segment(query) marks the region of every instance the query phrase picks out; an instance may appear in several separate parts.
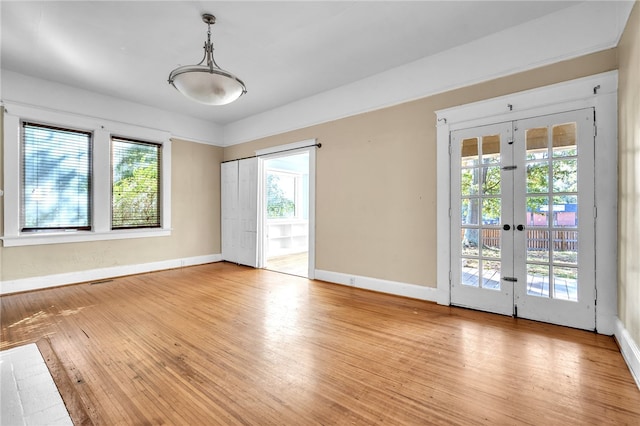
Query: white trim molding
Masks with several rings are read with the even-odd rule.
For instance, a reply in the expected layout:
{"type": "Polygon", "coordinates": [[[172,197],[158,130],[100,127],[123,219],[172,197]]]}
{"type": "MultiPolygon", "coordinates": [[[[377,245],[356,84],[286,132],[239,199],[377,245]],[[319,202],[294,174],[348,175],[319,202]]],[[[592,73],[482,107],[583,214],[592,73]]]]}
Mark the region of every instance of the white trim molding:
{"type": "Polygon", "coordinates": [[[435,302],[438,297],[438,290],[435,288],[369,277],[315,269],[315,279],[321,281],[384,293],[416,299],[435,302]]]}
{"type": "Polygon", "coordinates": [[[615,337],[617,341],[624,359],[640,391],[640,349],[620,320],[616,317],[615,332],[615,337]]]}
{"type": "Polygon", "coordinates": [[[2,101],[17,104],[30,105],[34,107],[56,111],[65,111],[69,114],[74,114],[99,118],[100,121],[108,120],[112,122],[153,129],[161,129],[169,133],[176,139],[217,146],[222,146],[224,138],[224,126],[210,121],[193,117],[180,112],[170,111],[94,92],[55,82],[29,76],[12,71],[2,69],[1,87],[2,101]]]}
{"type": "Polygon", "coordinates": [[[598,333],[609,335],[614,334],[617,311],[617,272],[616,268],[617,248],[616,234],[617,224],[617,102],[618,76],[617,70],[473,103],[436,111],[437,119],[437,286],[440,297],[438,303],[450,305],[450,288],[451,252],[450,229],[451,225],[450,208],[451,179],[450,174],[450,131],[586,108],[594,108],[596,114],[595,157],[595,203],[594,210],[597,214],[595,229],[596,234],[596,289],[597,293],[596,326],[598,333]]]}
{"type": "Polygon", "coordinates": [[[224,146],[229,146],[380,109],[529,70],[611,48],[616,47],[634,5],[633,1],[610,1],[598,2],[589,1],[577,3],[559,11],[473,41],[334,89],[224,125],[224,146]],[[496,61],[499,56],[508,59],[496,61]]]}
{"type": "Polygon", "coordinates": [[[0,236],[5,247],[134,238],[162,237],[171,235],[171,134],[165,131],[71,113],[4,101],[3,106],[4,122],[4,235],[0,236]],[[26,233],[20,232],[21,150],[21,124],[23,120],[92,132],[92,185],[91,231],[26,233]],[[128,137],[161,144],[162,148],[161,163],[161,228],[118,230],[111,229],[111,158],[111,140],[113,136],[128,137]]]}
{"type": "Polygon", "coordinates": [[[222,261],[222,254],[212,254],[199,256],[166,260],[162,261],[140,264],[127,265],[58,274],[13,280],[4,281],[0,281],[0,295],[37,290],[66,285],[118,277],[123,276],[177,268],[204,264],[218,262],[222,261]]]}

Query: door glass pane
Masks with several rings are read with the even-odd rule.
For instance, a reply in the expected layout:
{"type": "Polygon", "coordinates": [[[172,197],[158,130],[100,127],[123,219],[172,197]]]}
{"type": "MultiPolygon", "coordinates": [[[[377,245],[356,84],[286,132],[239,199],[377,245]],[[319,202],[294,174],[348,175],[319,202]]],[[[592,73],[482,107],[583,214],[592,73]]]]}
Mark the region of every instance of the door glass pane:
{"type": "Polygon", "coordinates": [[[550,248],[549,239],[550,231],[539,229],[527,229],[527,261],[545,262],[549,261],[550,248]]]}
{"type": "Polygon", "coordinates": [[[548,158],[548,130],[545,126],[541,128],[526,129],[526,140],[527,160],[545,159],[548,158]]]}
{"type": "Polygon", "coordinates": [[[560,231],[553,231],[553,259],[554,263],[559,263],[571,265],[577,265],[578,243],[578,231],[568,230],[564,230],[560,231]]]}
{"type": "Polygon", "coordinates": [[[473,259],[461,258],[461,284],[468,286],[479,287],[479,262],[477,259],[473,259]]]}
{"type": "Polygon", "coordinates": [[[467,168],[461,170],[461,195],[473,195],[478,194],[478,186],[479,179],[478,175],[479,171],[479,168],[467,168]]]}
{"type": "Polygon", "coordinates": [[[496,290],[500,290],[500,282],[501,278],[500,271],[501,262],[492,260],[482,260],[483,269],[482,267],[483,275],[482,287],[487,289],[496,290]]]}
{"type": "Polygon", "coordinates": [[[478,210],[479,210],[479,198],[463,198],[461,201],[461,225],[477,225],[479,216],[478,210]]]}
{"type": "Polygon", "coordinates": [[[501,168],[498,166],[494,166],[490,167],[483,167],[482,172],[482,193],[488,195],[496,195],[500,194],[500,178],[501,168]]]}
{"type": "Polygon", "coordinates": [[[502,230],[498,229],[488,229],[486,228],[482,230],[482,256],[486,258],[501,258],[501,234],[502,230]]]}
{"type": "Polygon", "coordinates": [[[577,192],[577,159],[562,159],[562,160],[553,160],[553,192],[577,192]]]}
{"type": "Polygon", "coordinates": [[[527,207],[527,227],[548,227],[549,201],[549,197],[526,197],[527,207]]]}
{"type": "Polygon", "coordinates": [[[572,301],[578,301],[577,290],[577,284],[578,272],[577,268],[554,267],[554,298],[572,301]]]}
{"type": "Polygon", "coordinates": [[[478,138],[470,138],[462,141],[461,146],[461,166],[466,167],[477,166],[479,162],[479,157],[478,138]]]}
{"type": "Polygon", "coordinates": [[[462,228],[462,240],[461,238],[462,245],[462,254],[466,256],[479,256],[479,230],[471,228],[462,228]]]}
{"type": "Polygon", "coordinates": [[[578,183],[578,167],[576,134],[577,126],[574,122],[545,127],[535,128],[526,130],[526,192],[535,196],[526,197],[527,231],[526,246],[527,294],[533,296],[558,298],[566,300],[577,300],[577,270],[578,244],[578,203],[577,199],[578,183]],[[553,158],[549,159],[550,152],[553,158]]]}
{"type": "Polygon", "coordinates": [[[500,135],[491,135],[487,136],[482,136],[482,164],[500,164],[500,135]]]}
{"type": "Polygon", "coordinates": [[[469,139],[464,139],[460,147],[460,156],[462,159],[462,167],[470,167],[477,166],[480,152],[478,149],[478,138],[471,138],[469,139]]]}
{"type": "Polygon", "coordinates": [[[482,198],[482,225],[496,225],[500,224],[501,204],[501,199],[497,197],[492,197],[488,198],[482,198]]]}
{"type": "Polygon", "coordinates": [[[527,267],[527,294],[532,296],[549,297],[549,265],[529,264],[528,262],[527,267]]]}
{"type": "Polygon", "coordinates": [[[462,139],[460,148],[461,162],[460,180],[461,206],[461,253],[463,257],[461,265],[462,281],[463,285],[500,290],[501,231],[498,227],[501,215],[501,136],[496,134],[462,139]]]}
{"type": "Polygon", "coordinates": [[[536,162],[531,162],[527,164],[527,193],[547,193],[549,190],[549,165],[548,161],[540,161],[536,162]]]}
{"type": "Polygon", "coordinates": [[[578,203],[577,196],[554,196],[552,210],[553,218],[553,227],[577,227],[578,223],[578,203]]]}
{"type": "Polygon", "coordinates": [[[574,123],[567,123],[553,126],[552,131],[552,141],[553,157],[558,157],[573,156],[577,155],[576,138],[577,123],[573,122],[574,123]]]}

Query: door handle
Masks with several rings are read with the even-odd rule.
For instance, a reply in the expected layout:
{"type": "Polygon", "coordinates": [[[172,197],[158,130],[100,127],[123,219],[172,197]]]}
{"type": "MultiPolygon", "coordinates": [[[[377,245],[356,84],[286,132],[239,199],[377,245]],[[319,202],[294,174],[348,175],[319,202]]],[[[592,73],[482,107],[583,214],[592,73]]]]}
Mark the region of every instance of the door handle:
{"type": "Polygon", "coordinates": [[[517,225],[516,229],[519,231],[523,231],[525,228],[525,226],[521,224],[517,225]]]}
{"type": "Polygon", "coordinates": [[[508,231],[512,228],[511,227],[509,224],[504,224],[503,226],[503,230],[508,231]]]}

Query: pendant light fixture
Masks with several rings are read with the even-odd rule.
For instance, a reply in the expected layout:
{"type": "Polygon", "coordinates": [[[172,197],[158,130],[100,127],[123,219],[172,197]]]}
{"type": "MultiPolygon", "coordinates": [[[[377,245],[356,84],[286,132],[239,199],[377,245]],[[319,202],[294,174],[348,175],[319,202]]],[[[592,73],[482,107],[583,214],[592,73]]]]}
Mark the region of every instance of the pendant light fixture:
{"type": "Polygon", "coordinates": [[[233,74],[220,68],[213,58],[213,46],[211,40],[211,27],[216,21],[214,14],[202,14],[202,20],[208,25],[207,38],[204,47],[204,57],[199,64],[178,67],[170,73],[168,82],[186,97],[197,102],[208,105],[223,105],[228,104],[236,100],[246,92],[245,84],[233,74]]]}

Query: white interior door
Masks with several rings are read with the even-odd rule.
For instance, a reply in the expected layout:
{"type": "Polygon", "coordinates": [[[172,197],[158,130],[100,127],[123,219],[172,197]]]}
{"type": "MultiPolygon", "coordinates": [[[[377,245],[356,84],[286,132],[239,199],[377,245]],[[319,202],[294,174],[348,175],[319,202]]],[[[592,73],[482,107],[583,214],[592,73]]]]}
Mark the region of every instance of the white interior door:
{"type": "Polygon", "coordinates": [[[257,267],[258,255],[258,241],[257,237],[258,217],[258,158],[252,158],[221,163],[221,212],[222,256],[224,260],[249,266],[257,267]]]}
{"type": "Polygon", "coordinates": [[[594,158],[593,109],[576,111],[451,132],[452,231],[451,304],[586,329],[595,329],[594,158]]]}

